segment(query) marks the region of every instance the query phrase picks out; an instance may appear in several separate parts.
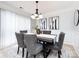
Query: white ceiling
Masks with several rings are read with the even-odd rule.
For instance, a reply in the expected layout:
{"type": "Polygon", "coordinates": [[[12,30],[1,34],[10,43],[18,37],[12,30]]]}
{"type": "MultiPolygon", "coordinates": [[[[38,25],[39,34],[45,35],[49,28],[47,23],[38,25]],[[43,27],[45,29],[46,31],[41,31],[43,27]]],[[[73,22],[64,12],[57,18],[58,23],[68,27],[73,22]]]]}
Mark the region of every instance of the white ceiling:
{"type": "MultiPolygon", "coordinates": [[[[48,12],[60,10],[68,8],[77,6],[78,4],[79,6],[79,2],[77,1],[39,1],[38,5],[39,7],[39,13],[48,13],[48,12]]],[[[3,1],[5,2],[1,2],[7,4],[9,6],[14,8],[19,9],[30,14],[36,13],[35,12],[36,7],[35,3],[36,5],[35,1],[3,1]],[[21,6],[24,8],[22,9],[18,8],[21,6]]]]}

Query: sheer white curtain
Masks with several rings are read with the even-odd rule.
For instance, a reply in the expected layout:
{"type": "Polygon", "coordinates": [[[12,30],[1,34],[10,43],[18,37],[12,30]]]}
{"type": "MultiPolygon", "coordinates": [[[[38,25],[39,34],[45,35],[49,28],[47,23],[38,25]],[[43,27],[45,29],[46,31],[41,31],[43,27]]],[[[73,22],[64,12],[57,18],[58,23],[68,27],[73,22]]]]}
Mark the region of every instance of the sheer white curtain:
{"type": "Polygon", "coordinates": [[[15,43],[16,43],[16,41],[15,32],[19,32],[21,30],[28,30],[29,33],[30,31],[30,25],[31,23],[30,18],[20,15],[16,14],[17,13],[12,12],[2,9],[1,10],[1,38],[0,42],[1,40],[0,44],[0,48],[3,48],[15,43]]]}

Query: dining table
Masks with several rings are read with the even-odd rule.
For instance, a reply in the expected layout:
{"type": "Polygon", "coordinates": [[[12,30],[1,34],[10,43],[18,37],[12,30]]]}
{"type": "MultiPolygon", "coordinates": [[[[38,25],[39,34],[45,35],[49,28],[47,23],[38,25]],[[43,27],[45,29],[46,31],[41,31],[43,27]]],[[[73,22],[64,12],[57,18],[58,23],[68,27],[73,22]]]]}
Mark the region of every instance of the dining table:
{"type": "Polygon", "coordinates": [[[55,35],[47,34],[37,34],[37,39],[42,42],[43,46],[43,54],[44,58],[47,58],[51,50],[49,50],[47,46],[50,44],[53,46],[54,43],[55,45],[56,37],[55,35]]]}
{"type": "Polygon", "coordinates": [[[37,38],[42,41],[48,42],[52,43],[52,41],[55,41],[56,36],[49,34],[37,34],[37,38]]]}
{"type": "Polygon", "coordinates": [[[27,34],[32,35],[32,34],[37,36],[38,40],[45,41],[46,42],[50,42],[51,44],[52,41],[56,41],[56,36],[51,34],[42,34],[30,33],[24,33],[27,34]]]}

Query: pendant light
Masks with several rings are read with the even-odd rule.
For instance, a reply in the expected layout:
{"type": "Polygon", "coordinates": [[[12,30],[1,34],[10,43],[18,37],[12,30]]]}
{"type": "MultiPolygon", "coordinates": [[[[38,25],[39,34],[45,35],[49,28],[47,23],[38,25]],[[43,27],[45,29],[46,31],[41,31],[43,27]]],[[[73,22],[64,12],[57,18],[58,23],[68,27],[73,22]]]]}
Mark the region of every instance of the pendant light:
{"type": "Polygon", "coordinates": [[[43,17],[41,13],[39,14],[38,10],[39,12],[38,5],[38,1],[34,1],[36,2],[36,10],[35,14],[32,14],[31,17],[33,19],[42,19],[43,17]]]}

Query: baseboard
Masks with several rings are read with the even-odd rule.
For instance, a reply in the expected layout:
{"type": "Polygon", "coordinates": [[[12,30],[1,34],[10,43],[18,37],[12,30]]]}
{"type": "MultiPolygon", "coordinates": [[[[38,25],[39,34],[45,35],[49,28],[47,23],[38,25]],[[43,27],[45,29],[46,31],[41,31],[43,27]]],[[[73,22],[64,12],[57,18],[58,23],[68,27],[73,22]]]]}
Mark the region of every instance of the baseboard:
{"type": "Polygon", "coordinates": [[[10,45],[3,48],[0,48],[0,50],[2,50],[6,48],[10,47],[17,44],[18,43],[14,43],[10,45]]]}
{"type": "Polygon", "coordinates": [[[73,45],[71,42],[65,41],[64,40],[64,44],[73,45]]]}

